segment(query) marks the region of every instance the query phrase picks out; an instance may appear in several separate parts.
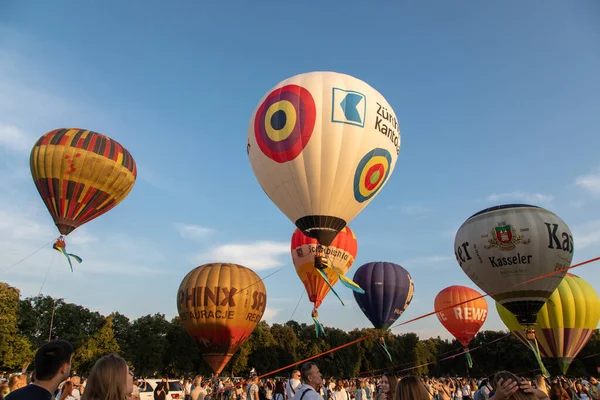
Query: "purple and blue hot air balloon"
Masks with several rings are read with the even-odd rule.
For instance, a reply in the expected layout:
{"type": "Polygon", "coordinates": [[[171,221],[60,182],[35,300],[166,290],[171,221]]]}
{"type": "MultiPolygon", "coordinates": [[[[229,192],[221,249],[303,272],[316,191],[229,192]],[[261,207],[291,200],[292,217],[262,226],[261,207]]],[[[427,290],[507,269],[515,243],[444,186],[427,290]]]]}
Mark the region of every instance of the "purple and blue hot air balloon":
{"type": "Polygon", "coordinates": [[[377,329],[387,330],[405,310],[411,302],[414,291],[414,283],[409,273],[402,266],[388,262],[372,262],[362,265],[356,272],[353,279],[366,293],[362,294],[354,292],[355,299],[362,311],[377,329]]]}

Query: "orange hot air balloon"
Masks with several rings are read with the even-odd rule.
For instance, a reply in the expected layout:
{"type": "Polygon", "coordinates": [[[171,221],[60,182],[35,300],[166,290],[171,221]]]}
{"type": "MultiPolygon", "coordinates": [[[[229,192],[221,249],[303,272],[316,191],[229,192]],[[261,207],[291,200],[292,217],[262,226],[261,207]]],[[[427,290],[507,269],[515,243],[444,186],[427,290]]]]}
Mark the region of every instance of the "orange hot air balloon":
{"type": "Polygon", "coordinates": [[[177,306],[180,320],[188,333],[199,348],[203,357],[216,374],[220,373],[237,350],[247,339],[263,316],[266,306],[267,297],[265,285],[257,274],[249,268],[240,265],[227,263],[212,263],[197,267],[187,274],[180,285],[177,296],[177,306]]]}
{"type": "MultiPolygon", "coordinates": [[[[313,304],[316,310],[321,304],[323,300],[329,292],[330,288],[315,267],[315,258],[319,244],[317,240],[306,236],[297,228],[293,234],[291,241],[291,251],[293,260],[298,277],[301,279],[306,289],[309,299],[313,304]]],[[[350,227],[344,227],[339,233],[328,247],[324,248],[324,254],[327,258],[331,266],[337,268],[340,273],[345,274],[351,267],[356,257],[358,248],[356,238],[350,227]]],[[[330,267],[323,270],[326,274],[332,287],[337,283],[339,276],[330,267]]]]}
{"type": "Polygon", "coordinates": [[[66,253],[64,237],[80,226],[100,216],[110,210],[122,201],[133,188],[137,174],[136,164],[130,153],[119,143],[101,134],[88,130],[72,128],[54,130],[43,135],[33,147],[30,156],[30,167],[33,180],[42,199],[53,219],[61,235],[53,247],[64,254],[71,264],[70,255],[80,262],[82,261],[76,256],[66,253]]]}
{"type": "Polygon", "coordinates": [[[438,318],[442,324],[463,346],[467,347],[484,323],[487,317],[488,309],[487,303],[480,293],[475,290],[468,287],[455,285],[443,289],[436,297],[434,303],[434,307],[438,318]],[[450,309],[442,310],[453,305],[457,305],[450,309]]]}

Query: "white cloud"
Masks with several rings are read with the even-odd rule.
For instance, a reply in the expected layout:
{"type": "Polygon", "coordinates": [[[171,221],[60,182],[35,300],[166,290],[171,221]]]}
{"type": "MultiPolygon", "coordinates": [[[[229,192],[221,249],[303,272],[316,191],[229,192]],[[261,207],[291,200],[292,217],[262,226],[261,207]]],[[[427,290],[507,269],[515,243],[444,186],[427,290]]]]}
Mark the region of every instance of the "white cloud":
{"type": "Polygon", "coordinates": [[[575,249],[577,250],[586,248],[595,245],[600,245],[600,220],[594,220],[588,222],[573,229],[573,233],[575,244],[575,249]]]}
{"type": "Polygon", "coordinates": [[[280,308],[272,308],[268,305],[265,309],[262,319],[264,321],[265,321],[270,324],[274,323],[277,315],[278,315],[281,310],[280,308]]]}
{"type": "Polygon", "coordinates": [[[88,229],[84,226],[78,228],[69,235],[69,243],[74,245],[83,246],[98,242],[98,237],[93,235],[89,233],[88,229]]]}
{"type": "Polygon", "coordinates": [[[549,205],[554,199],[553,195],[548,195],[537,193],[527,193],[519,191],[504,193],[495,193],[488,196],[486,200],[489,202],[495,202],[504,200],[519,201],[523,201],[529,203],[533,205],[549,205]]]}
{"type": "Polygon", "coordinates": [[[26,134],[20,129],[13,125],[2,123],[0,120],[0,146],[4,147],[10,150],[18,152],[29,152],[34,143],[34,139],[26,134]]]}
{"type": "Polygon", "coordinates": [[[588,191],[594,195],[600,195],[600,172],[594,173],[581,176],[576,178],[576,185],[588,191]]]}
{"type": "Polygon", "coordinates": [[[285,265],[290,259],[290,245],[286,242],[258,241],[253,243],[237,244],[227,244],[216,247],[207,252],[198,254],[191,257],[191,261],[198,265],[213,262],[227,262],[236,263],[258,271],[279,267],[285,265]]]}
{"type": "Polygon", "coordinates": [[[206,238],[209,234],[214,233],[214,229],[196,225],[177,223],[175,227],[179,232],[182,238],[197,240],[206,238]]]}

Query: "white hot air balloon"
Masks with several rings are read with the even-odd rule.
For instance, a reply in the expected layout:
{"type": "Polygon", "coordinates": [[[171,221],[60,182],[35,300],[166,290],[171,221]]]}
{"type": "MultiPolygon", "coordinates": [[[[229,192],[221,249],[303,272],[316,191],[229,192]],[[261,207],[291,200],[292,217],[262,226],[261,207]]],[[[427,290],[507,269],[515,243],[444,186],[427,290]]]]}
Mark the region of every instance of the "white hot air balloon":
{"type": "Polygon", "coordinates": [[[386,183],[394,169],[401,144],[399,125],[395,113],[382,95],[366,83],[349,75],[332,72],[311,72],[292,77],[281,82],[269,91],[260,101],[249,123],[247,151],[254,172],[265,193],[295,225],[307,236],[317,239],[321,245],[328,246],[336,236],[375,196],[386,183]]]}
{"type": "Polygon", "coordinates": [[[498,206],[486,209],[470,217],[459,229],[455,238],[455,254],[458,262],[464,271],[476,285],[514,314],[521,325],[526,326],[535,325],[536,315],[566,275],[565,271],[522,285],[515,285],[557,270],[571,266],[574,247],[572,235],[566,223],[555,214],[545,209],[529,205],[514,204],[498,206]]]}

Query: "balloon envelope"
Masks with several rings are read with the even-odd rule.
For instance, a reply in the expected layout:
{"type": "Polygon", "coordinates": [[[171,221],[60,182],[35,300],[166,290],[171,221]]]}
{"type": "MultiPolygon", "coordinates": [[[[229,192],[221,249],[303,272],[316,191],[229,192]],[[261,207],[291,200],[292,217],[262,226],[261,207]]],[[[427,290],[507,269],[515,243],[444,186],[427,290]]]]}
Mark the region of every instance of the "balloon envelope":
{"type": "Polygon", "coordinates": [[[329,245],[340,230],[354,218],[376,195],[388,180],[394,169],[400,148],[400,131],[395,113],[382,95],[366,83],[349,75],[332,72],[311,72],[292,77],[279,83],[265,95],[254,112],[249,122],[247,152],[255,175],[266,194],[305,235],[315,238],[323,245],[329,245]]]}
{"type": "Polygon", "coordinates": [[[455,285],[446,288],[439,292],[434,301],[434,306],[438,319],[442,324],[463,346],[467,347],[473,338],[478,332],[487,318],[488,308],[486,300],[480,296],[483,296],[473,289],[463,286],[455,285]],[[449,309],[444,309],[448,307],[453,307],[449,309]]]}
{"type": "MultiPolygon", "coordinates": [[[[572,361],[588,342],[597,327],[600,320],[600,299],[591,285],[581,278],[572,274],[567,275],[537,315],[535,332],[542,357],[554,359],[558,365],[564,375],[572,361]]],[[[526,338],[522,329],[513,314],[497,302],[496,307],[500,317],[509,330],[526,344],[526,338]]]]}
{"type": "MultiPolygon", "coordinates": [[[[316,269],[314,265],[316,250],[318,244],[317,240],[306,236],[297,228],[292,236],[291,245],[291,252],[296,272],[303,283],[306,289],[310,301],[314,303],[314,307],[318,308],[325,297],[329,293],[330,288],[316,269]]],[[[336,237],[331,244],[331,245],[324,249],[324,253],[327,257],[332,266],[338,268],[343,275],[350,269],[357,255],[357,241],[355,235],[347,225],[336,237]]],[[[337,274],[329,267],[323,270],[327,275],[332,286],[336,284],[339,278],[337,274]]]]}
{"type": "Polygon", "coordinates": [[[260,277],[250,269],[240,265],[225,263],[213,263],[200,266],[190,271],[182,281],[177,294],[178,313],[183,325],[199,348],[204,358],[216,374],[219,374],[236,351],[250,335],[262,317],[266,307],[267,296],[265,286],[260,277]]]}
{"type": "Polygon", "coordinates": [[[464,271],[477,286],[516,315],[522,325],[531,325],[535,323],[536,315],[566,274],[566,271],[542,278],[523,285],[514,286],[521,283],[570,266],[573,254],[573,237],[566,223],[550,211],[534,206],[517,204],[499,206],[486,209],[470,217],[458,230],[455,240],[455,254],[458,262],[464,271]]]}
{"type": "Polygon", "coordinates": [[[119,143],[101,134],[83,129],[68,128],[54,130],[43,135],[35,144],[30,154],[30,166],[32,177],[37,189],[61,234],[65,236],[78,227],[96,218],[110,210],[123,200],[133,188],[137,174],[136,164],[130,153],[119,143]]]}
{"type": "Polygon", "coordinates": [[[353,280],[364,290],[365,294],[354,293],[355,299],[362,311],[372,323],[376,329],[388,329],[406,309],[411,302],[414,292],[414,283],[409,273],[402,266],[389,262],[373,262],[362,265],[356,272],[353,280]]]}

